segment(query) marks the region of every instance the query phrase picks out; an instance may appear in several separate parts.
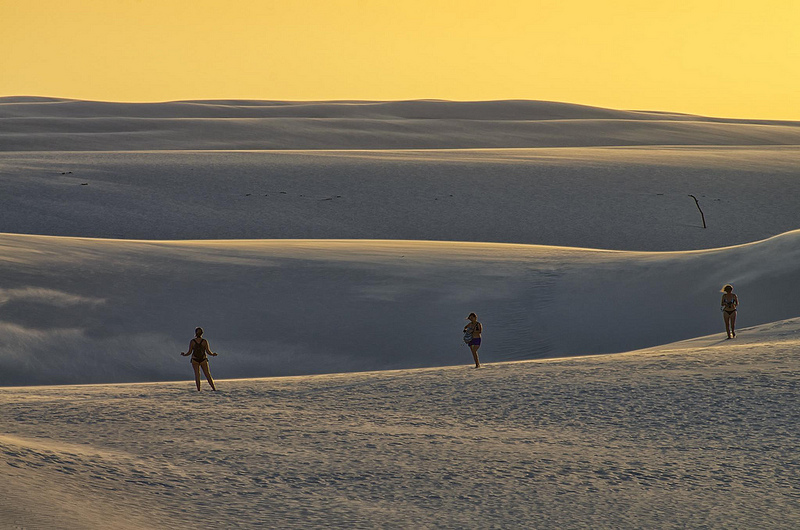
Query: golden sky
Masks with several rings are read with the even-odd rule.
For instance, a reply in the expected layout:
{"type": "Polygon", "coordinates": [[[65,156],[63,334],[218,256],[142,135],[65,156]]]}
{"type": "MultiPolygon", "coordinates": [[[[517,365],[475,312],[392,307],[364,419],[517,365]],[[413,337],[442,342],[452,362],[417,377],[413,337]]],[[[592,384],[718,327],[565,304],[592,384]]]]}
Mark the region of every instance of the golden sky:
{"type": "Polygon", "coordinates": [[[561,101],[623,109],[665,110],[718,116],[800,120],[800,0],[515,0],[0,0],[0,96],[31,95],[122,101],[160,101],[186,99],[253,99],[298,100],[362,99],[374,100],[427,99],[473,100],[524,99],[561,101]]]}

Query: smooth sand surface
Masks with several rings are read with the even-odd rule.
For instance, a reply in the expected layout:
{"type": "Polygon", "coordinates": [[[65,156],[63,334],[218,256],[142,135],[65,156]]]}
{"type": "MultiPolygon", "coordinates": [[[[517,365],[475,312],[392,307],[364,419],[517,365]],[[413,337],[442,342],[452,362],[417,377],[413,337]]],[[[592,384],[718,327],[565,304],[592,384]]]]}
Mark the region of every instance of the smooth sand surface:
{"type": "Polygon", "coordinates": [[[187,349],[195,327],[201,325],[218,357],[211,360],[215,375],[222,378],[405,368],[459,364],[471,359],[460,334],[468,312],[476,311],[486,330],[481,356],[489,362],[626,351],[723,331],[719,288],[725,280],[735,283],[740,299],[739,326],[748,326],[795,317],[800,293],[800,230],[760,242],[722,249],[656,253],[604,251],[558,247],[452,242],[333,240],[141,241],[14,235],[0,235],[3,252],[0,269],[6,285],[0,289],[3,318],[0,336],[0,385],[156,381],[182,379],[192,374],[188,360],[177,355],[187,349]]]}
{"type": "Polygon", "coordinates": [[[406,151],[180,152],[68,152],[0,153],[0,232],[128,239],[392,239],[521,243],[606,249],[666,251],[715,248],[764,239],[800,227],[800,212],[796,199],[800,194],[800,147],[674,147],[650,146],[631,148],[586,148],[406,151]],[[708,227],[704,230],[701,215],[689,193],[698,197],[708,227]]]}

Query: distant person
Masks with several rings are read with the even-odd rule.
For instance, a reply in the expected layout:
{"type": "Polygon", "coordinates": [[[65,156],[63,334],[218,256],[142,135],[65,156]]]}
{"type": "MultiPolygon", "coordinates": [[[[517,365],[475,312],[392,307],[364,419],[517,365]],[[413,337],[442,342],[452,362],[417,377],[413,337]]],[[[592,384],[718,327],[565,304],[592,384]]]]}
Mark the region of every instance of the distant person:
{"type": "Polygon", "coordinates": [[[722,290],[723,294],[721,300],[721,311],[722,309],[728,339],[734,338],[736,336],[735,329],[736,316],[739,303],[737,295],[733,293],[733,286],[727,283],[722,290]]]}
{"type": "Polygon", "coordinates": [[[216,356],[218,354],[211,351],[207,340],[202,337],[203,333],[203,329],[199,327],[195,330],[196,336],[190,341],[187,353],[181,352],[182,356],[192,355],[191,361],[194,371],[197,390],[201,391],[200,369],[202,369],[209,384],[214,391],[216,391],[215,385],[209,370],[209,364],[207,355],[216,356]]]}
{"type": "Polygon", "coordinates": [[[478,349],[480,348],[481,342],[482,324],[477,319],[477,315],[474,313],[470,313],[467,318],[470,322],[464,327],[464,339],[468,346],[469,346],[475,362],[476,368],[480,368],[481,367],[478,355],[478,349]]]}

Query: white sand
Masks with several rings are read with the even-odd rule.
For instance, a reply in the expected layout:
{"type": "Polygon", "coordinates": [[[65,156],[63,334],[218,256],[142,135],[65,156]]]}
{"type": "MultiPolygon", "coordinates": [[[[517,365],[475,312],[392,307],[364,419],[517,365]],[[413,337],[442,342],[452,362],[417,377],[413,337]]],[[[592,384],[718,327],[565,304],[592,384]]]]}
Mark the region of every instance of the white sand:
{"type": "Polygon", "coordinates": [[[146,242],[11,235],[0,235],[3,315],[0,337],[0,385],[154,381],[186,378],[190,363],[176,354],[187,349],[194,327],[202,324],[212,345],[222,356],[211,361],[217,377],[267,376],[449,365],[465,362],[470,358],[459,333],[470,310],[477,312],[486,328],[486,344],[480,351],[487,362],[632,350],[723,331],[719,288],[724,281],[733,281],[741,298],[740,326],[759,324],[796,316],[800,289],[800,230],[761,242],[718,250],[662,253],[613,252],[541,246],[464,243],[375,241],[234,241],[146,242]]]}
{"type": "Polygon", "coordinates": [[[797,407],[800,279],[800,127],[797,123],[726,120],[674,114],[620,111],[542,102],[186,102],[136,105],[33,98],[0,98],[0,388],[0,528],[344,527],[791,528],[800,525],[797,407]],[[219,356],[210,361],[221,392],[195,393],[185,349],[195,325],[202,325],[219,356]],[[467,312],[476,310],[486,328],[482,370],[473,370],[460,333],[467,312]],[[724,341],[718,287],[732,281],[742,301],[737,339],[724,341]],[[710,227],[704,230],[689,192],[698,196],[710,227]],[[95,386],[32,386],[97,382],[95,386]]]}
{"type": "Polygon", "coordinates": [[[800,227],[800,211],[796,199],[800,194],[800,147],[672,147],[647,146],[632,148],[590,148],[403,151],[201,152],[54,152],[0,153],[0,232],[131,239],[341,239],[395,239],[521,243],[626,250],[682,250],[720,247],[763,239],[800,227]],[[697,195],[709,228],[703,229],[700,213],[689,194],[697,195]]]}
{"type": "Polygon", "coordinates": [[[195,393],[192,383],[0,388],[1,451],[6,462],[0,482],[0,519],[29,528],[281,528],[334,527],[563,528],[793,528],[800,519],[798,360],[800,321],[794,320],[742,331],[739,339],[724,341],[717,336],[623,355],[490,365],[483,370],[461,367],[289,378],[219,381],[219,393],[195,393]]]}

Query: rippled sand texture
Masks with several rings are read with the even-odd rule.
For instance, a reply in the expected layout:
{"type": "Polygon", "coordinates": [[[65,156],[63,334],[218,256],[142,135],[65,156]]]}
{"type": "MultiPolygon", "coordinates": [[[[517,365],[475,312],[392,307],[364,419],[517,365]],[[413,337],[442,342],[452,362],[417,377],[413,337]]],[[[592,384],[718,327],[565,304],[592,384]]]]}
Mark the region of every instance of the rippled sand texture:
{"type": "Polygon", "coordinates": [[[478,370],[465,367],[219,382],[219,393],[194,393],[192,383],[0,389],[0,418],[6,429],[0,444],[7,465],[1,485],[0,519],[46,528],[295,527],[334,525],[360,528],[421,526],[426,527],[699,527],[790,528],[800,521],[800,444],[798,395],[800,321],[794,320],[741,332],[741,340],[725,341],[716,336],[623,355],[498,364],[478,370]],[[40,509],[44,498],[50,506],[81,505],[74,513],[40,509]]]}

